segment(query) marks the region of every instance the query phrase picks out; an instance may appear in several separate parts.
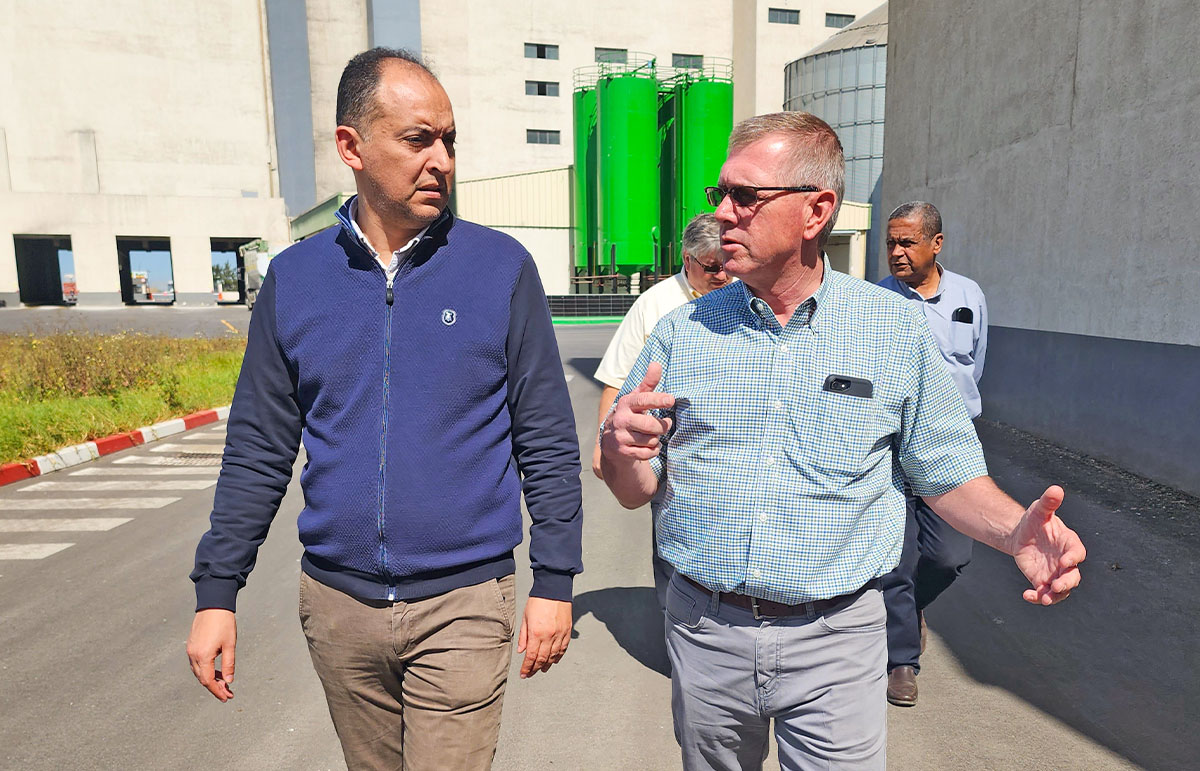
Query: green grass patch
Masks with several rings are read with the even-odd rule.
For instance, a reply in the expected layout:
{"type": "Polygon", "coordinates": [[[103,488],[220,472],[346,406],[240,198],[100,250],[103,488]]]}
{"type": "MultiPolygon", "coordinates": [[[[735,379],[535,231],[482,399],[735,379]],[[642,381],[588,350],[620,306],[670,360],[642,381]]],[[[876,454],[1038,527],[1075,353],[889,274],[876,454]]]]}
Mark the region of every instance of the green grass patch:
{"type": "Polygon", "coordinates": [[[22,460],[67,446],[230,403],[245,348],[245,337],[181,339],[139,334],[109,335],[66,333],[43,337],[28,335],[0,335],[0,463],[22,460]]]}

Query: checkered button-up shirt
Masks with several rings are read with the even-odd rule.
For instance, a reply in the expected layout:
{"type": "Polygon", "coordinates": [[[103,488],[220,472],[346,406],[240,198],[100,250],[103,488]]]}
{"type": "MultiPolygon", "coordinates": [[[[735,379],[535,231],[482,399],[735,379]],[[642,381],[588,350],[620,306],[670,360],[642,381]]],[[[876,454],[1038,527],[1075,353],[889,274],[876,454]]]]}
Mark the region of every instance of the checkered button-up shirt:
{"type": "Polygon", "coordinates": [[[975,431],[924,318],[897,294],[831,270],[826,262],[821,288],[796,310],[784,329],[765,303],[751,294],[745,284],[737,281],[667,315],[658,323],[624,385],[621,396],[640,383],[651,360],[665,369],[658,389],[676,396],[672,432],[652,466],[661,481],[652,505],[660,554],[679,571],[710,588],[791,604],[843,595],[890,571],[899,560],[905,523],[904,481],[919,495],[939,495],[988,472],[975,431]]]}

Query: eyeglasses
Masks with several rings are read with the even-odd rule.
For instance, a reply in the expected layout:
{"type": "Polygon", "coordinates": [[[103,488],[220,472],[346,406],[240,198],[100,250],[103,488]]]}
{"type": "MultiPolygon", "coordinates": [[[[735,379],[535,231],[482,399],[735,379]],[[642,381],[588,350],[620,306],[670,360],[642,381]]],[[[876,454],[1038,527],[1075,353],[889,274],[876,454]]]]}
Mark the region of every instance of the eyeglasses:
{"type": "Polygon", "coordinates": [[[703,270],[706,274],[716,274],[724,270],[724,265],[719,262],[714,265],[706,264],[695,257],[689,254],[688,257],[692,262],[703,270]]]}
{"type": "Polygon", "coordinates": [[[763,191],[798,192],[819,192],[821,188],[813,185],[795,186],[777,186],[773,187],[740,185],[731,187],[711,186],[705,188],[707,199],[710,205],[717,207],[727,195],[736,204],[743,207],[751,206],[760,200],[759,193],[763,191]]]}

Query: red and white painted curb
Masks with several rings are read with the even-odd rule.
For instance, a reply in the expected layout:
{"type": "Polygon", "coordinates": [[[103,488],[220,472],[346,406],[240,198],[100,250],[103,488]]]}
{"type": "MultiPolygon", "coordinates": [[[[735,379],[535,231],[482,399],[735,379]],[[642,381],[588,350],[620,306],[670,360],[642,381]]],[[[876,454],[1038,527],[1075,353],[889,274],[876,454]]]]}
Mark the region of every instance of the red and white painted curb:
{"type": "Polygon", "coordinates": [[[28,460],[0,465],[0,486],[95,460],[106,455],[160,439],[203,425],[227,418],[229,413],[229,405],[220,408],[206,410],[131,431],[117,434],[61,449],[57,451],[28,460]]]}

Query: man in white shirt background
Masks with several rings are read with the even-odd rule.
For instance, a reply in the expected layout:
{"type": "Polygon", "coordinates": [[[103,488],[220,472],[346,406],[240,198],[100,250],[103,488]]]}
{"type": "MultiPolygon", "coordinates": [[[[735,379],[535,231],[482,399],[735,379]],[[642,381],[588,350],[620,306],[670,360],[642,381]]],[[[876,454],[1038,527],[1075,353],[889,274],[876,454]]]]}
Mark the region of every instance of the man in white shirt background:
{"type": "MultiPolygon", "coordinates": [[[[722,264],[719,226],[713,214],[705,213],[694,217],[685,228],[682,237],[683,268],[679,273],[656,284],[638,297],[617,329],[595,373],[595,378],[604,385],[599,404],[598,424],[602,424],[627,376],[657,322],[669,312],[707,293],[725,286],[732,280],[725,272],[722,264]]],[[[655,544],[653,551],[654,581],[660,607],[664,605],[666,587],[671,575],[671,567],[660,558],[655,544]]],[[[600,450],[598,442],[593,451],[592,468],[597,477],[603,478],[600,468],[600,450]]]]}

